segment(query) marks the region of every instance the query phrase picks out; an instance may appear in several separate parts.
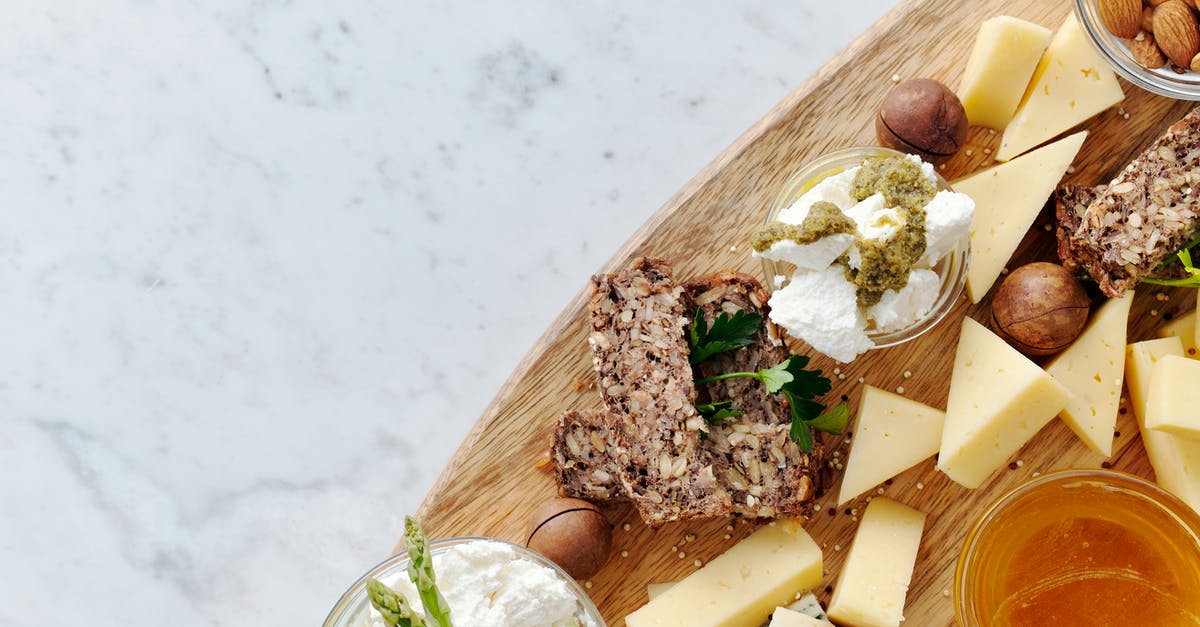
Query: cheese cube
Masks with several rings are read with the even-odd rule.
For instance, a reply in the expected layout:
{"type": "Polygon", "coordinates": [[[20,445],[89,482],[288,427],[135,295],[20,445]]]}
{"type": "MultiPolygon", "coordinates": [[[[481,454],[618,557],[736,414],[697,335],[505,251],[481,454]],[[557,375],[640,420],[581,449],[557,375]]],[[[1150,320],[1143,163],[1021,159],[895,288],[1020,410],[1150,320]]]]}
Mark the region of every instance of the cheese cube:
{"type": "Polygon", "coordinates": [[[1200,439],[1200,368],[1200,362],[1176,355],[1165,355],[1153,366],[1147,393],[1145,421],[1147,428],[1167,432],[1183,438],[1200,439]]]}
{"type": "Polygon", "coordinates": [[[1200,360],[1200,352],[1196,347],[1197,316],[1195,310],[1159,327],[1156,331],[1156,336],[1160,338],[1175,337],[1179,338],[1182,344],[1185,356],[1200,360]]]}
{"type": "Polygon", "coordinates": [[[936,453],[940,444],[945,412],[866,384],[861,398],[852,444],[846,464],[838,499],[839,506],[936,453]]]}
{"type": "Polygon", "coordinates": [[[970,124],[1003,130],[1012,118],[1043,53],[1051,39],[1052,32],[1042,26],[1008,16],[999,16],[983,21],[968,60],[957,93],[964,107],[970,124]]]}
{"type": "Polygon", "coordinates": [[[1084,142],[1087,131],[1082,131],[1009,162],[959,180],[952,184],[953,190],[965,193],[975,201],[975,211],[970,230],[971,257],[966,288],[972,303],[978,303],[988,291],[1024,237],[1084,142]]]}
{"type": "Polygon", "coordinates": [[[973,319],[965,317],[955,358],[940,449],[938,468],[959,484],[969,488],[976,488],[1059,412],[1066,406],[1069,392],[1042,369],[973,319]]]}
{"type": "Polygon", "coordinates": [[[1168,433],[1147,428],[1145,421],[1147,397],[1151,381],[1151,372],[1156,362],[1168,356],[1183,356],[1183,348],[1178,338],[1170,337],[1131,344],[1127,347],[1126,366],[1126,380],[1131,404],[1138,421],[1143,443],[1155,473],[1157,483],[1183,500],[1196,510],[1200,512],[1200,441],[1177,437],[1168,433]]]}
{"type": "Polygon", "coordinates": [[[644,606],[625,617],[627,627],[705,626],[720,627],[756,627],[766,620],[774,608],[793,599],[796,593],[807,591],[820,583],[822,576],[822,558],[820,548],[796,522],[776,521],[760,529],[659,595],[644,606]]]}
{"type": "Polygon", "coordinates": [[[1124,95],[1113,71],[1101,57],[1072,12],[1056,33],[1040,61],[1015,115],[1006,128],[995,156],[998,161],[1007,161],[1081,123],[1122,100],[1124,95]]]}
{"type": "Polygon", "coordinates": [[[789,609],[785,607],[777,607],[772,617],[769,627],[833,627],[832,623],[803,614],[789,609]]]}
{"type": "Polygon", "coordinates": [[[1091,449],[1106,457],[1110,457],[1123,382],[1127,323],[1134,292],[1130,291],[1120,298],[1110,299],[1093,314],[1086,328],[1076,340],[1047,366],[1046,371],[1067,388],[1071,395],[1060,416],[1091,449]]]}
{"type": "Polygon", "coordinates": [[[925,518],[924,513],[883,497],[875,497],[868,505],[863,514],[852,545],[835,586],[828,610],[829,617],[837,623],[854,627],[897,627],[903,619],[905,599],[917,557],[925,518]]]}

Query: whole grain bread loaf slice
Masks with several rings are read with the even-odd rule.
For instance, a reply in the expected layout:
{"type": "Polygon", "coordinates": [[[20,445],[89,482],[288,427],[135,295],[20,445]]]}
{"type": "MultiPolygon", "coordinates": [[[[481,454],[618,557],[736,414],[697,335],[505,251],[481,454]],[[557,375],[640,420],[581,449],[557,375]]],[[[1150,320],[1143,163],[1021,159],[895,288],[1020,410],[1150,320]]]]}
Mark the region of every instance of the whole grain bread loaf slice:
{"type": "Polygon", "coordinates": [[[553,433],[551,449],[551,461],[560,493],[564,496],[598,502],[628,501],[619,479],[620,470],[613,455],[619,446],[616,437],[616,415],[606,409],[590,409],[586,410],[568,410],[561,415],[553,433]]]}
{"type": "Polygon", "coordinates": [[[593,277],[594,290],[589,305],[591,328],[589,339],[600,392],[607,408],[614,414],[615,455],[621,487],[647,523],[655,526],[671,521],[724,515],[730,512],[730,495],[715,481],[711,459],[700,445],[703,420],[694,407],[695,390],[684,328],[687,321],[681,288],[673,282],[671,267],[662,260],[638,258],[626,269],[616,274],[598,274],[593,277]]]}
{"type": "Polygon", "coordinates": [[[1154,271],[1156,267],[1186,244],[1200,229],[1200,107],[1196,107],[1172,126],[1144,152],[1125,167],[1089,205],[1071,239],[1070,245],[1082,266],[1097,282],[1104,294],[1117,297],[1154,271]]]}
{"type": "MultiPolygon", "coordinates": [[[[819,439],[812,453],[803,453],[789,437],[790,411],[779,396],[767,394],[759,382],[749,379],[733,379],[704,385],[699,394],[701,402],[731,400],[743,414],[732,421],[710,426],[700,445],[712,462],[716,481],[730,494],[732,512],[752,517],[810,516],[813,499],[820,492],[826,452],[819,439]]],[[[616,415],[608,410],[569,411],[563,413],[555,430],[551,452],[556,477],[562,495],[596,501],[624,500],[624,492],[617,478],[621,468],[611,453],[619,446],[616,440],[616,415]]],[[[789,356],[777,328],[768,320],[767,292],[752,276],[731,272],[723,272],[697,278],[684,284],[687,311],[702,310],[709,323],[724,311],[731,314],[739,310],[760,314],[764,320],[754,345],[714,357],[698,366],[701,376],[737,371],[754,371],[778,364],[789,356]]]]}
{"type": "Polygon", "coordinates": [[[1063,184],[1056,189],[1053,196],[1056,225],[1055,233],[1057,244],[1057,252],[1062,266],[1074,275],[1086,274],[1080,250],[1074,244],[1073,237],[1078,230],[1088,207],[1104,188],[1103,186],[1089,186],[1077,184],[1063,184]]]}
{"type": "MultiPolygon", "coordinates": [[[[711,452],[717,479],[730,493],[734,512],[759,518],[810,516],[813,500],[821,490],[819,470],[823,467],[825,451],[818,437],[812,453],[803,453],[789,435],[791,420],[790,411],[782,395],[767,393],[760,381],[748,378],[732,378],[703,385],[698,389],[698,401],[704,403],[732,400],[732,408],[744,412],[735,419],[711,425],[704,445],[711,452]]],[[[769,320],[768,293],[755,278],[741,273],[726,271],[696,278],[683,284],[686,299],[694,312],[698,307],[709,324],[721,313],[732,314],[740,310],[760,315],[763,319],[754,344],[738,350],[717,355],[696,365],[696,376],[703,378],[730,372],[751,372],[777,365],[789,357],[790,352],[780,340],[779,329],[769,320]]]]}

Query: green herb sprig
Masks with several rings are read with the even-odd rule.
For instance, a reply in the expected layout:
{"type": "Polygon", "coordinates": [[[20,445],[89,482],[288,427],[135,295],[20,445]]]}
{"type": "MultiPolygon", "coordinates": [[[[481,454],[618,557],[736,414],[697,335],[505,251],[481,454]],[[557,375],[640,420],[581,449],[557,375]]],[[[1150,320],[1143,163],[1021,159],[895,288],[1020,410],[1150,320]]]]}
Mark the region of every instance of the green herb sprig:
{"type": "Polygon", "coordinates": [[[1165,279],[1143,278],[1141,282],[1159,285],[1181,287],[1200,288],[1200,269],[1194,266],[1189,248],[1185,248],[1177,252],[1175,256],[1182,264],[1187,276],[1179,279],[1165,279]]]}
{"type": "Polygon", "coordinates": [[[756,334],[762,322],[762,317],[756,314],[740,310],[732,314],[722,313],[715,318],[710,328],[705,319],[702,310],[698,308],[693,321],[688,338],[690,351],[689,360],[691,364],[695,365],[715,355],[736,350],[754,344],[756,334]]]}
{"type": "Polygon", "coordinates": [[[751,378],[762,382],[766,392],[783,394],[789,407],[791,418],[789,436],[803,452],[812,452],[814,444],[810,428],[841,435],[849,420],[849,405],[844,401],[828,411],[825,405],[812,399],[827,393],[832,389],[830,380],[822,376],[821,370],[806,370],[810,358],[802,355],[793,355],[775,366],[754,372],[740,372],[726,373],[698,380],[695,384],[700,385],[733,378],[751,378]]]}

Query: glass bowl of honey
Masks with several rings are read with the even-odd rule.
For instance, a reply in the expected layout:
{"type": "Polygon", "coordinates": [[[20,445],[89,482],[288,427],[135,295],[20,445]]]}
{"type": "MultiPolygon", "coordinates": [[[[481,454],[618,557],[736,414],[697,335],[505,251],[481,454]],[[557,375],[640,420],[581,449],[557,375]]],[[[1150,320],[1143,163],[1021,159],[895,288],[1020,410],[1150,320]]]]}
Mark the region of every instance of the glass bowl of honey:
{"type": "Polygon", "coordinates": [[[1054,472],[1034,478],[1001,497],[986,510],[966,539],[955,572],[955,609],[959,624],[968,627],[990,627],[1028,625],[1200,625],[1200,516],[1178,498],[1144,479],[1120,472],[1097,469],[1078,469],[1054,472]]]}

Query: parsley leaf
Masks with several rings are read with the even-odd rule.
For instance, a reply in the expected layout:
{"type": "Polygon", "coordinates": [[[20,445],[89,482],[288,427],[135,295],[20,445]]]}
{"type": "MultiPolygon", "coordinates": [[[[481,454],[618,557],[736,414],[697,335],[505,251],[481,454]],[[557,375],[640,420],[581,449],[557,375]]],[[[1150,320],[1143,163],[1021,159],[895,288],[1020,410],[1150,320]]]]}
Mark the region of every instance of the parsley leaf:
{"type": "Polygon", "coordinates": [[[1193,263],[1190,251],[1187,247],[1179,251],[1175,256],[1182,264],[1188,276],[1178,279],[1163,279],[1143,278],[1142,282],[1153,284],[1170,286],[1200,288],[1200,268],[1196,268],[1193,263]]]}
{"type": "Polygon", "coordinates": [[[696,405],[696,409],[708,425],[718,424],[729,421],[733,418],[743,415],[744,412],[732,408],[732,401],[723,401],[715,403],[696,405]]]}
{"type": "MultiPolygon", "coordinates": [[[[814,443],[810,429],[815,429],[839,435],[845,428],[849,418],[849,406],[845,401],[826,413],[826,406],[812,399],[827,393],[832,389],[830,380],[822,376],[821,370],[806,370],[810,358],[802,355],[793,355],[775,366],[754,372],[741,372],[727,373],[698,380],[697,385],[738,377],[754,378],[762,382],[767,392],[783,394],[789,407],[791,418],[789,436],[805,453],[813,451],[814,443]]],[[[716,402],[713,406],[724,404],[716,402]]]]}
{"type": "Polygon", "coordinates": [[[755,342],[755,336],[762,322],[762,317],[756,314],[740,310],[732,314],[722,313],[713,320],[711,328],[707,324],[702,310],[698,308],[688,337],[690,350],[689,362],[694,365],[715,355],[751,345],[755,342]]]}

